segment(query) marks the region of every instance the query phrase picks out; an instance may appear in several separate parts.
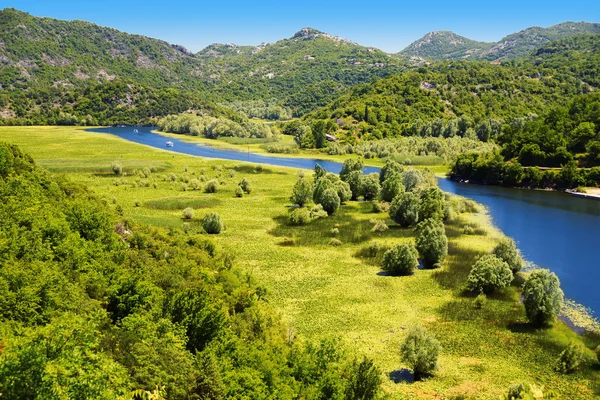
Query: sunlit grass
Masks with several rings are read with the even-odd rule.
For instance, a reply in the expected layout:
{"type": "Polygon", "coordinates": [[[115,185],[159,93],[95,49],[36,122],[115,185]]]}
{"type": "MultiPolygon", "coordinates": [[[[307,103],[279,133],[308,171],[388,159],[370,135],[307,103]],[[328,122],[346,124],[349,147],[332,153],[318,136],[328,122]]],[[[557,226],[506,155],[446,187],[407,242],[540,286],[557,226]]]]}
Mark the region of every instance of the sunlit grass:
{"type": "MultiPolygon", "coordinates": [[[[377,242],[383,247],[414,240],[413,229],[397,227],[386,215],[373,213],[370,203],[354,202],[344,206],[334,215],[302,227],[291,227],[286,222],[291,205],[288,200],[297,174],[296,170],[268,166],[258,172],[254,165],[230,161],[204,159],[137,145],[109,135],[86,132],[77,128],[16,128],[0,127],[0,139],[17,144],[42,165],[64,173],[88,185],[114,207],[120,206],[125,216],[166,228],[183,228],[182,208],[196,208],[191,229],[197,229],[197,220],[210,210],[221,214],[226,224],[225,232],[212,238],[234,255],[234,263],[268,288],[268,302],[280,312],[291,333],[301,338],[339,337],[352,351],[372,357],[385,375],[384,390],[394,398],[451,398],[456,395],[471,398],[497,398],[509,385],[525,380],[555,391],[565,398],[592,398],[599,394],[598,371],[592,364],[592,352],[587,353],[588,360],[580,373],[568,376],[553,373],[554,361],[562,349],[572,340],[580,340],[564,323],[558,323],[551,329],[535,330],[527,324],[517,285],[491,297],[480,311],[473,306],[473,297],[463,291],[463,285],[473,263],[479,255],[489,251],[501,236],[484,212],[460,214],[458,219],[446,225],[450,252],[441,269],[418,270],[410,277],[394,277],[381,274],[377,259],[359,256],[361,248],[377,242]],[[387,378],[389,374],[406,367],[400,360],[399,346],[409,326],[420,322],[434,333],[443,346],[439,369],[433,378],[417,383],[395,382],[387,378]],[[197,177],[201,175],[222,180],[218,193],[208,194],[201,191],[181,191],[179,177],[197,177]],[[253,192],[239,199],[233,194],[238,182],[245,177],[252,183],[253,192]],[[117,178],[109,172],[112,160],[122,162],[127,176],[117,178]],[[391,228],[381,233],[371,232],[371,219],[383,219],[391,228]],[[159,170],[140,180],[131,173],[136,169],[153,167],[159,170]],[[472,236],[463,233],[466,224],[476,228],[472,236]],[[337,248],[329,245],[333,236],[342,242],[337,248]],[[172,173],[179,179],[175,183],[163,179],[172,173]],[[115,185],[116,179],[124,179],[128,183],[115,185]],[[332,234],[332,228],[338,228],[339,234],[332,234]]],[[[585,339],[589,349],[597,344],[596,339],[585,339]]]]}

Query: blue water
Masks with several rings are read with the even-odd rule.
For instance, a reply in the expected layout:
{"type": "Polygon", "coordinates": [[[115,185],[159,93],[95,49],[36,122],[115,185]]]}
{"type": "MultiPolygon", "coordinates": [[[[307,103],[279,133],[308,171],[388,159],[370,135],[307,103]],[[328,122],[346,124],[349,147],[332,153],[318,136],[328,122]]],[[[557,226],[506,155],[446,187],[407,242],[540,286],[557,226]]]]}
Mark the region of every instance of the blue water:
{"type": "MultiPolygon", "coordinates": [[[[446,179],[439,179],[439,185],[442,190],[472,199],[486,206],[495,225],[507,235],[515,239],[525,258],[538,266],[552,270],[560,278],[562,287],[568,297],[600,314],[600,293],[597,288],[600,283],[600,201],[576,198],[564,193],[539,191],[476,185],[453,182],[446,179]]],[[[151,128],[139,128],[137,133],[130,127],[125,128],[99,128],[91,131],[109,133],[130,141],[174,152],[211,158],[217,158],[307,169],[312,169],[318,163],[329,171],[339,173],[341,169],[340,163],[317,159],[274,157],[230,150],[222,150],[168,138],[151,132],[151,128]],[[166,147],[165,143],[169,140],[174,143],[174,147],[166,147]]],[[[367,167],[365,172],[378,172],[379,168],[367,167]]]]}

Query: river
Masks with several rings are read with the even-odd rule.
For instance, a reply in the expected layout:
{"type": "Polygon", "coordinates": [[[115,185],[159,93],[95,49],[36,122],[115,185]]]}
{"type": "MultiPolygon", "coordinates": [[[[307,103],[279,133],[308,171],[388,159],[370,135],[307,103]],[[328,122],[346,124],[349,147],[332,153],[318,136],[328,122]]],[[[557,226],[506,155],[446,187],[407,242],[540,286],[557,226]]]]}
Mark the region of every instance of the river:
{"type": "MultiPolygon", "coordinates": [[[[472,199],[487,207],[494,224],[507,235],[515,239],[526,260],[538,266],[552,270],[560,278],[562,287],[567,297],[585,306],[596,313],[600,313],[600,231],[600,201],[587,199],[575,198],[565,193],[508,188],[459,183],[440,178],[439,185],[442,190],[472,199]]],[[[339,173],[342,164],[324,160],[293,157],[275,157],[231,150],[224,150],[168,138],[152,132],[150,128],[138,128],[136,133],[132,127],[120,128],[107,128],[92,129],[93,132],[109,133],[133,142],[175,152],[204,157],[242,161],[297,168],[312,169],[318,163],[329,171],[339,173]],[[174,143],[174,147],[165,147],[167,139],[174,143]]],[[[367,167],[365,172],[377,172],[379,168],[367,167]]]]}

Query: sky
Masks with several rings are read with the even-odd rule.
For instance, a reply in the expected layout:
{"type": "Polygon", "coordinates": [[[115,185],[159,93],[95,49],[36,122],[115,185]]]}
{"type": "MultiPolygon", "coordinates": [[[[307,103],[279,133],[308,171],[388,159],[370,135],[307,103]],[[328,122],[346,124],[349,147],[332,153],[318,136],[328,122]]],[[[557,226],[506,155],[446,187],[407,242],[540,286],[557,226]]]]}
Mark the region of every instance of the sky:
{"type": "Polygon", "coordinates": [[[290,37],[301,28],[309,26],[331,34],[347,38],[362,45],[376,47],[390,53],[397,52],[432,30],[449,30],[474,40],[497,41],[507,35],[532,26],[547,26],[566,21],[600,22],[600,0],[504,0],[452,1],[436,0],[388,1],[366,0],[359,1],[273,0],[244,1],[240,0],[160,0],[0,0],[0,8],[12,7],[33,15],[69,20],[76,19],[89,21],[104,26],[109,26],[128,33],[140,34],[184,46],[195,53],[212,43],[234,43],[240,45],[256,45],[262,42],[271,42],[290,37]]]}

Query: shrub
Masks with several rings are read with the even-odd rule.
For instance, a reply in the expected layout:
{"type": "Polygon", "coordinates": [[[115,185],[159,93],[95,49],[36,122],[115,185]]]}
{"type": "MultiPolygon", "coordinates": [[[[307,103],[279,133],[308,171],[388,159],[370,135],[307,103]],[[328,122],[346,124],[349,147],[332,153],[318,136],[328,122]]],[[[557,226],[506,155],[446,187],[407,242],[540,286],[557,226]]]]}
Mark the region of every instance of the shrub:
{"type": "Polygon", "coordinates": [[[571,373],[577,370],[579,366],[583,360],[583,352],[579,346],[572,342],[560,354],[557,360],[555,367],[555,371],[560,373],[567,374],[571,373]]]}
{"type": "Polygon", "coordinates": [[[345,395],[346,399],[372,400],[376,398],[381,384],[381,373],[378,368],[374,365],[373,361],[365,357],[362,362],[358,363],[355,359],[350,369],[349,378],[346,386],[345,395]]]}
{"type": "Polygon", "coordinates": [[[487,303],[487,299],[486,295],[482,292],[474,299],[474,307],[477,309],[482,309],[485,305],[487,303]]]}
{"type": "Polygon", "coordinates": [[[311,218],[309,210],[305,208],[297,208],[290,213],[289,217],[289,221],[291,225],[299,226],[306,225],[311,222],[311,218]]]}
{"type": "Polygon", "coordinates": [[[213,212],[209,212],[203,217],[202,221],[202,225],[206,233],[211,234],[219,234],[224,228],[224,224],[219,214],[213,212]]]}
{"type": "Polygon", "coordinates": [[[343,164],[342,169],[340,173],[340,178],[344,181],[348,182],[349,175],[353,172],[358,172],[362,170],[364,166],[364,162],[360,159],[346,159],[343,164]]]}
{"type": "Polygon", "coordinates": [[[475,233],[475,232],[474,228],[470,225],[465,225],[463,228],[463,234],[468,235],[474,235],[475,233]]]}
{"type": "Polygon", "coordinates": [[[417,325],[411,328],[406,338],[401,346],[401,351],[402,359],[412,368],[414,375],[416,381],[423,375],[432,373],[437,367],[437,362],[441,348],[440,343],[431,335],[427,331],[424,327],[417,325]]]}
{"type": "Polygon", "coordinates": [[[193,218],[194,212],[193,208],[189,207],[188,207],[183,210],[183,214],[182,214],[184,219],[191,219],[193,218]]]}
{"type": "Polygon", "coordinates": [[[403,168],[400,164],[395,161],[388,159],[385,164],[381,169],[379,178],[382,185],[387,180],[393,175],[397,175],[401,181],[402,176],[403,168]]]}
{"type": "Polygon", "coordinates": [[[406,191],[412,191],[418,186],[424,182],[424,178],[422,173],[420,170],[412,169],[412,168],[403,172],[402,176],[403,180],[403,184],[406,191]]]}
{"type": "Polygon", "coordinates": [[[350,172],[350,173],[345,181],[348,183],[352,194],[351,200],[355,200],[361,195],[362,191],[362,187],[363,175],[362,171],[354,171],[350,172]]]}
{"type": "Polygon", "coordinates": [[[297,204],[298,206],[302,207],[311,200],[313,192],[313,186],[309,179],[302,177],[300,177],[296,182],[293,188],[292,193],[290,200],[293,204],[297,204]]]}
{"type": "Polygon", "coordinates": [[[239,185],[246,194],[250,194],[251,193],[253,189],[251,183],[246,179],[248,178],[243,178],[239,183],[239,185]]]}
{"type": "Polygon", "coordinates": [[[177,181],[177,175],[173,174],[170,174],[168,178],[169,182],[173,182],[177,181]]]}
{"type": "Polygon", "coordinates": [[[219,188],[219,182],[215,179],[210,179],[206,184],[204,189],[206,193],[217,193],[219,188]]]}
{"type": "Polygon", "coordinates": [[[418,266],[418,253],[414,246],[409,244],[401,244],[385,252],[383,258],[382,269],[385,271],[395,275],[409,275],[413,273],[415,268],[418,266]]]}
{"type": "Polygon", "coordinates": [[[310,217],[311,220],[315,220],[320,218],[324,218],[328,216],[327,212],[323,209],[322,205],[318,204],[311,208],[309,213],[310,217]]]}
{"type": "Polygon", "coordinates": [[[515,242],[510,238],[506,238],[501,240],[492,251],[492,254],[506,262],[514,274],[522,269],[523,260],[519,251],[516,246],[515,242]]]}
{"type": "Polygon", "coordinates": [[[190,181],[190,186],[192,190],[200,190],[202,189],[202,185],[200,181],[197,179],[193,179],[191,180],[190,181]]]}
{"type": "Polygon", "coordinates": [[[339,180],[334,183],[336,191],[337,191],[341,203],[345,203],[350,200],[351,200],[352,196],[352,192],[349,184],[346,182],[339,180]]]}
{"type": "Polygon", "coordinates": [[[329,245],[336,247],[338,247],[342,245],[342,243],[339,239],[333,238],[332,237],[329,241],[329,245]]]}
{"type": "Polygon", "coordinates": [[[335,227],[330,230],[330,234],[334,236],[338,236],[339,234],[339,229],[335,227]]]}
{"type": "Polygon", "coordinates": [[[235,190],[235,196],[239,198],[242,197],[243,197],[244,193],[241,187],[238,185],[235,190]]]}
{"type": "Polygon", "coordinates": [[[502,289],[509,285],[513,278],[512,272],[508,264],[494,255],[484,255],[476,261],[472,268],[467,281],[467,288],[472,291],[477,292],[491,293],[502,289]]]}
{"type": "Polygon", "coordinates": [[[363,247],[358,251],[358,255],[364,257],[374,258],[377,257],[381,249],[381,245],[377,242],[373,242],[363,247]]]}
{"type": "Polygon", "coordinates": [[[378,173],[372,173],[362,177],[361,186],[361,193],[366,201],[371,200],[377,198],[380,192],[379,175],[378,173]]]}
{"type": "Polygon", "coordinates": [[[555,274],[545,269],[540,269],[532,272],[523,286],[523,301],[528,319],[535,325],[541,326],[550,324],[558,314],[563,304],[564,299],[559,280],[555,274]]]}
{"type": "Polygon", "coordinates": [[[419,211],[418,216],[420,221],[430,218],[441,219],[444,217],[444,196],[442,191],[436,187],[429,187],[420,191],[419,211]]]}
{"type": "Polygon", "coordinates": [[[137,200],[135,201],[134,202],[134,206],[136,207],[140,207],[141,205],[141,201],[137,200]]]}
{"type": "Polygon", "coordinates": [[[320,203],[329,216],[334,213],[340,206],[340,199],[335,189],[330,189],[324,190],[323,196],[320,203]]]}
{"type": "Polygon", "coordinates": [[[401,194],[392,200],[389,211],[390,218],[403,227],[407,227],[418,222],[418,210],[419,202],[418,197],[415,193],[407,192],[401,194]]]}
{"type": "Polygon", "coordinates": [[[402,181],[402,177],[398,174],[391,174],[383,183],[381,189],[381,199],[385,201],[390,202],[396,197],[401,194],[405,192],[404,184],[403,186],[402,181]]]}
{"type": "Polygon", "coordinates": [[[180,185],[180,190],[183,191],[187,191],[188,186],[187,185],[187,184],[182,182],[180,185]]]}
{"type": "Polygon", "coordinates": [[[388,230],[389,228],[387,224],[384,221],[380,220],[376,220],[375,222],[374,220],[374,225],[371,230],[373,232],[384,232],[388,230]]]}
{"type": "Polygon", "coordinates": [[[119,176],[123,174],[123,169],[122,165],[118,162],[112,162],[111,165],[111,172],[114,174],[119,176]]]}
{"type": "Polygon", "coordinates": [[[153,188],[156,188],[154,189],[158,188],[158,183],[157,182],[153,182],[153,188]]]}
{"type": "Polygon", "coordinates": [[[443,224],[440,220],[432,219],[426,219],[418,224],[416,230],[416,247],[426,267],[430,267],[437,263],[441,263],[448,253],[448,242],[443,224]]]}

